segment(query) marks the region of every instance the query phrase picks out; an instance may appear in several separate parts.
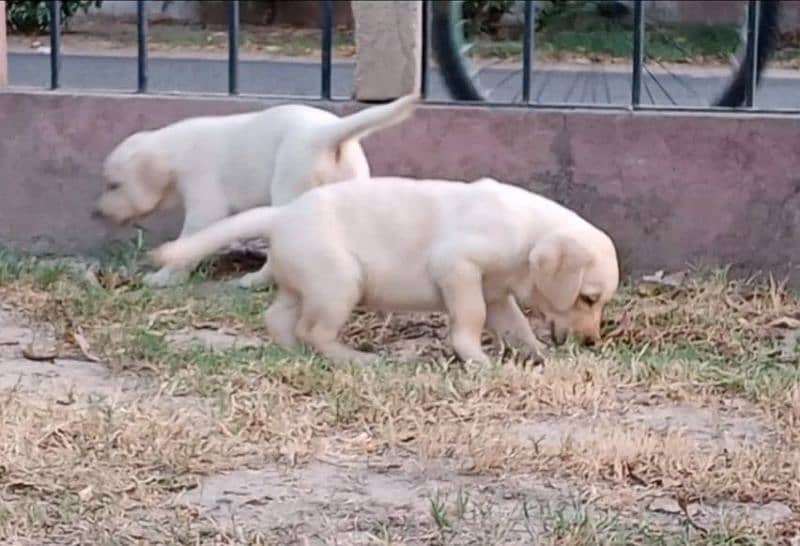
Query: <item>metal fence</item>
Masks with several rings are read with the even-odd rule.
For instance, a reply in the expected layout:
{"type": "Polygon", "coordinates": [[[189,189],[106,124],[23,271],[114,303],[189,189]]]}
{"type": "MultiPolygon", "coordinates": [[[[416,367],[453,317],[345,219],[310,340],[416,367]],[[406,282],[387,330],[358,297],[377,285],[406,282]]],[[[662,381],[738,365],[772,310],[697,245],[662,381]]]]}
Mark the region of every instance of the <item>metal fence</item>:
{"type": "MultiPolygon", "coordinates": [[[[557,108],[617,109],[621,108],[659,110],[711,110],[711,107],[667,107],[643,104],[643,75],[647,69],[645,62],[645,31],[644,4],[642,0],[636,0],[633,4],[633,20],[630,83],[630,100],[627,104],[556,103],[532,100],[532,77],[536,72],[533,67],[535,10],[533,1],[527,0],[523,5],[524,29],[522,44],[520,103],[494,102],[485,98],[480,103],[496,106],[522,105],[528,107],[557,108]]],[[[745,74],[743,110],[754,112],[796,112],[800,110],[754,109],[755,91],[759,81],[758,55],[756,49],[759,42],[759,0],[748,0],[746,31],[748,48],[739,73],[745,74]]],[[[333,100],[331,87],[333,30],[333,9],[332,0],[321,0],[321,16],[320,99],[333,100]]],[[[239,0],[230,0],[228,4],[228,28],[227,91],[229,95],[239,95],[239,43],[240,31],[239,0]]],[[[148,64],[148,24],[145,1],[137,0],[137,76],[136,93],[147,93],[149,81],[148,64]]],[[[61,57],[60,12],[59,0],[49,0],[50,64],[50,89],[61,88],[61,57]]],[[[421,0],[423,4],[423,21],[421,94],[431,102],[447,103],[451,100],[432,100],[430,93],[431,14],[432,0],[421,0]]]]}
{"type": "MultiPolygon", "coordinates": [[[[321,44],[320,91],[320,99],[332,100],[331,86],[333,29],[333,11],[332,0],[321,0],[322,14],[321,26],[322,32],[321,44]]],[[[229,0],[228,5],[228,71],[228,95],[239,95],[239,29],[240,23],[239,0],[229,0]]],[[[145,0],[136,0],[137,52],[137,93],[148,93],[148,23],[145,0]]],[[[61,54],[60,0],[48,0],[49,14],[50,62],[50,88],[55,90],[60,88],[61,54]]]]}
{"type": "MultiPolygon", "coordinates": [[[[508,76],[502,79],[507,88],[509,82],[517,86],[515,97],[509,100],[494,99],[481,90],[476,77],[483,69],[473,66],[461,51],[471,46],[449,37],[441,37],[456,26],[459,15],[445,15],[448,3],[435,0],[426,0],[426,29],[440,50],[438,59],[449,76],[448,86],[457,99],[496,107],[519,106],[541,108],[573,109],[683,111],[692,112],[729,111],[735,108],[737,112],[800,114],[800,98],[800,86],[784,73],[779,80],[768,80],[763,77],[771,55],[780,45],[781,2],[777,0],[749,0],[741,2],[747,16],[740,29],[740,38],[744,38],[738,57],[739,65],[733,65],[725,76],[678,76],[656,55],[646,57],[645,38],[653,33],[656,40],[665,40],[665,31],[644,16],[647,2],[640,0],[623,3],[631,7],[628,15],[632,21],[630,33],[630,62],[628,95],[613,101],[607,88],[608,102],[602,104],[570,101],[576,86],[570,88],[565,100],[540,100],[543,85],[535,98],[532,92],[532,81],[547,81],[547,65],[534,67],[533,62],[536,41],[534,31],[536,14],[533,1],[527,0],[522,5],[523,26],[520,77],[514,83],[508,76]],[[707,88],[718,85],[716,98],[701,97],[686,82],[705,83],[707,88]],[[698,105],[681,104],[669,93],[688,95],[687,91],[694,93],[698,105]],[[770,95],[771,107],[755,106],[756,88],[770,95]],[[664,78],[660,80],[650,63],[660,65],[664,78]],[[658,99],[669,104],[657,104],[658,99]]],[[[689,55],[685,49],[676,43],[676,50],[689,55]]],[[[593,72],[587,68],[587,73],[607,75],[602,72],[593,72]]]]}

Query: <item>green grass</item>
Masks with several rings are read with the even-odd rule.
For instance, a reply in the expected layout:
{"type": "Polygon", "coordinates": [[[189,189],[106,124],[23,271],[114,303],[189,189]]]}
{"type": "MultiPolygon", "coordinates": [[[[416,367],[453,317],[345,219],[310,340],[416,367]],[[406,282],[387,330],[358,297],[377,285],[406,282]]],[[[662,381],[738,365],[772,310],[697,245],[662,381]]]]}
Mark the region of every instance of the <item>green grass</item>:
{"type": "MultiPolygon", "coordinates": [[[[667,289],[635,294],[631,288],[624,288],[607,314],[610,322],[627,312],[633,319],[623,337],[603,347],[603,353],[618,362],[618,372],[628,380],[645,383],[671,380],[697,382],[725,391],[760,398],[787,391],[800,382],[800,369],[795,365],[800,357],[800,346],[789,337],[782,340],[768,322],[797,312],[798,300],[784,289],[728,283],[723,274],[707,277],[678,290],[667,289]],[[726,307],[725,300],[741,306],[739,315],[726,307]]],[[[96,334],[100,350],[123,344],[131,349],[121,356],[161,364],[173,373],[193,363],[205,370],[215,371],[226,361],[235,367],[258,361],[262,363],[290,356],[272,351],[257,353],[247,350],[230,353],[177,352],[169,350],[163,335],[204,322],[219,326],[230,325],[243,332],[263,336],[263,314],[272,296],[271,291],[251,291],[228,285],[208,285],[208,267],[200,268],[185,285],[157,291],[141,285],[144,243],[138,238],[126,243],[119,243],[95,252],[95,262],[88,277],[68,261],[44,260],[0,247],[0,286],[20,283],[50,295],[37,312],[62,331],[80,325],[101,325],[96,334]]],[[[571,344],[556,351],[559,358],[577,350],[571,344]]]]}
{"type": "MultiPolygon", "coordinates": [[[[795,361],[783,360],[775,357],[769,347],[754,347],[757,351],[752,356],[739,359],[731,359],[709,348],[701,348],[688,343],[682,344],[676,343],[654,350],[623,345],[616,346],[609,350],[619,364],[621,373],[634,382],[649,383],[656,381],[684,381],[707,385],[721,391],[759,398],[766,398],[788,390],[800,382],[800,370],[795,361]]],[[[800,348],[795,348],[795,353],[800,359],[800,348]]]]}
{"type": "MultiPolygon", "coordinates": [[[[737,49],[740,41],[738,28],[732,25],[713,24],[684,24],[680,25],[661,25],[649,27],[646,33],[645,54],[647,58],[664,62],[693,62],[699,60],[713,60],[725,62],[737,49]]],[[[608,25],[577,28],[562,22],[558,22],[536,34],[536,55],[544,58],[561,56],[596,57],[600,60],[613,59],[630,59],[632,52],[632,30],[621,25],[608,25]]],[[[474,50],[482,57],[515,58],[521,56],[522,44],[520,40],[508,41],[496,41],[481,39],[474,50]]]]}
{"type": "Polygon", "coordinates": [[[668,527],[657,527],[639,520],[636,515],[615,513],[599,509],[578,498],[544,504],[523,499],[515,503],[517,508],[504,511],[476,491],[474,495],[461,488],[447,495],[437,494],[430,499],[430,518],[438,531],[442,544],[483,543],[500,542],[509,535],[526,536],[532,544],[599,546],[758,546],[768,544],[764,537],[757,533],[721,523],[709,529],[699,529],[686,522],[668,527]]]}

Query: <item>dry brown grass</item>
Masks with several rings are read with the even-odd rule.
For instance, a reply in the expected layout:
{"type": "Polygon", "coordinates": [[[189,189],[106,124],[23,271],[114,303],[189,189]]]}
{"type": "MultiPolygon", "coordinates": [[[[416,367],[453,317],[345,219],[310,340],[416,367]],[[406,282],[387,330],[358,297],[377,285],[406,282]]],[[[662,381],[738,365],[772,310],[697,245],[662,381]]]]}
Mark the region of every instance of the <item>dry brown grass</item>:
{"type": "Polygon", "coordinates": [[[36,394],[5,393],[0,413],[0,454],[2,458],[2,494],[0,535],[7,539],[48,540],[55,544],[76,543],[102,543],[111,540],[174,540],[197,524],[197,518],[187,513],[172,512],[165,504],[175,492],[196,486],[198,476],[244,462],[250,455],[235,439],[219,433],[220,425],[207,413],[188,406],[176,411],[162,408],[157,397],[122,405],[110,404],[63,406],[36,394]]]}
{"type": "Polygon", "coordinates": [[[644,282],[636,286],[628,297],[618,300],[618,305],[608,323],[607,344],[621,344],[660,351],[675,345],[692,345],[696,350],[713,352],[729,360],[749,358],[761,355],[765,350],[769,356],[780,356],[768,345],[800,327],[800,300],[781,284],[771,280],[730,280],[722,273],[692,277],[676,276],[667,282],[679,284],[675,286],[661,282],[644,282]]]}
{"type": "MultiPolygon", "coordinates": [[[[797,446],[800,399],[795,339],[800,313],[798,297],[776,283],[733,282],[720,275],[693,276],[679,286],[651,282],[626,288],[608,313],[608,343],[593,353],[568,344],[540,368],[508,363],[487,370],[458,366],[445,342],[446,324],[441,317],[390,317],[360,313],[344,333],[352,344],[389,350],[387,362],[372,369],[334,368],[313,355],[287,353],[270,346],[261,327],[261,313],[271,294],[221,288],[202,279],[183,288],[152,292],[119,267],[100,267],[88,275],[8,256],[0,260],[0,300],[30,320],[52,325],[62,354],[80,359],[96,353],[118,374],[131,371],[148,381],[126,397],[97,401],[79,384],[70,398],[22,387],[0,391],[0,539],[13,541],[92,542],[304,543],[379,544],[592,544],[753,543],[786,540],[800,532],[800,450],[797,446]],[[182,492],[198,493],[224,472],[248,467],[283,476],[268,487],[300,487],[282,492],[315,515],[277,521],[280,500],[242,502],[232,523],[198,501],[176,503],[182,492]],[[262,338],[264,346],[215,348],[177,347],[169,335],[186,329],[196,332],[224,329],[262,338]],[[682,509],[665,514],[647,506],[653,498],[671,498],[682,509]],[[320,488],[353,473],[365,473],[355,485],[320,488]],[[764,506],[778,508],[781,516],[767,522],[764,506]],[[396,491],[377,502],[378,491],[396,491]]],[[[13,345],[5,347],[0,333],[0,377],[13,345]]]]}

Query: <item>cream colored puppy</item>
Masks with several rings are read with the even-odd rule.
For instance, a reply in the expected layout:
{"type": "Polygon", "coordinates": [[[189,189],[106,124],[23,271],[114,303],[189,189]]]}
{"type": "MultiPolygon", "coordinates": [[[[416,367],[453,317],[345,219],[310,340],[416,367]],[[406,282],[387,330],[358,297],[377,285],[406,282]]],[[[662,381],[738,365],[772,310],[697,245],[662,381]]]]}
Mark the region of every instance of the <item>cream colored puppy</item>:
{"type": "Polygon", "coordinates": [[[612,239],[572,211],[540,195],[487,178],[470,183],[389,178],[348,181],[315,189],[282,207],[260,207],[219,222],[191,236],[162,245],[151,254],[155,264],[175,266],[190,263],[234,241],[260,235],[270,240],[274,278],[279,290],[266,315],[266,326],[274,342],[286,348],[303,342],[336,361],[370,362],[376,355],[356,351],[339,342],[336,337],[356,305],[387,311],[446,311],[450,318],[450,337],[455,350],[462,359],[490,363],[479,341],[484,325],[506,341],[540,358],[544,347],[536,338],[517,302],[539,309],[549,321],[557,344],[572,330],[587,344],[599,340],[602,308],[617,290],[619,277],[616,253],[612,239]]]}
{"type": "MultiPolygon", "coordinates": [[[[370,168],[359,139],[371,132],[400,122],[411,114],[417,103],[417,96],[407,96],[388,104],[367,108],[346,117],[340,117],[321,109],[304,105],[287,104],[245,114],[188,118],[157,130],[139,132],[127,138],[110,153],[104,162],[104,174],[110,183],[96,203],[96,214],[120,224],[142,217],[156,210],[183,204],[185,215],[180,237],[185,237],[231,214],[262,205],[282,205],[313,187],[348,179],[370,177],[370,168]]],[[[186,263],[182,268],[164,267],[144,278],[149,286],[166,286],[184,281],[197,263],[186,263]]],[[[265,285],[270,279],[270,260],[263,268],[240,279],[241,286],[265,285]]]]}

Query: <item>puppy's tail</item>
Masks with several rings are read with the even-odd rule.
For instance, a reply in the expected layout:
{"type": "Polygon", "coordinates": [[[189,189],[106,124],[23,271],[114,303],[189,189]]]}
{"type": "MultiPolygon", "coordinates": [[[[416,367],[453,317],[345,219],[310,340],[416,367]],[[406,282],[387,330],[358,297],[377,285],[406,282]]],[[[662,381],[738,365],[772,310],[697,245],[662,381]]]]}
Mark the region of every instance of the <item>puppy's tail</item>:
{"type": "Polygon", "coordinates": [[[402,122],[412,114],[420,100],[418,94],[411,94],[395,100],[389,103],[365,108],[355,113],[341,118],[334,123],[318,132],[316,136],[320,144],[324,147],[334,148],[351,139],[359,139],[374,131],[382,129],[402,122]]]}
{"type": "Polygon", "coordinates": [[[261,237],[268,238],[278,210],[276,207],[257,207],[241,213],[231,216],[213,224],[191,235],[163,244],[153,251],[150,256],[150,261],[157,266],[186,266],[196,262],[222,248],[239,240],[261,237]]]}

